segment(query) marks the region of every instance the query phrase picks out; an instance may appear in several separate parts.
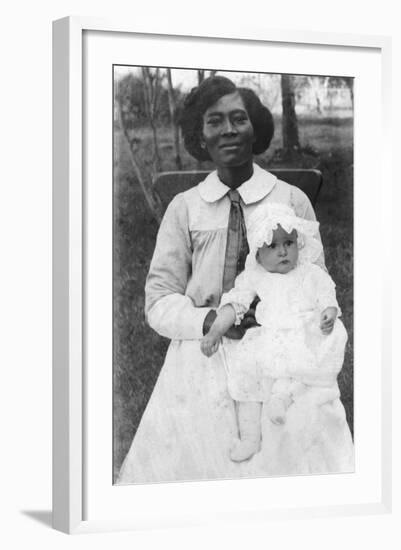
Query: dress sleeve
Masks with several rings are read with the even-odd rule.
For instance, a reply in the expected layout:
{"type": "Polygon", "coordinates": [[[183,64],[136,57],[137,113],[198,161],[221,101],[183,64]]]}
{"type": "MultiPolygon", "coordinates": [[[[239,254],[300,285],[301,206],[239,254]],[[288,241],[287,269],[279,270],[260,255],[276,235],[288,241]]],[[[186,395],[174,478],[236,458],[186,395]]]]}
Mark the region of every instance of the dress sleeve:
{"type": "Polygon", "coordinates": [[[154,253],[145,285],[145,313],[148,324],[161,335],[171,339],[179,339],[188,340],[201,338],[204,319],[211,308],[207,307],[195,307],[191,299],[184,294],[192,271],[192,250],[190,233],[188,223],[188,211],[184,197],[180,194],[174,198],[167,209],[159,229],[154,253]]]}
{"type": "Polygon", "coordinates": [[[336,298],[335,283],[327,272],[316,266],[312,266],[312,283],[314,287],[316,295],[316,301],[317,309],[321,312],[328,307],[333,307],[337,308],[338,316],[341,316],[341,310],[336,298]]]}
{"type": "Polygon", "coordinates": [[[246,269],[236,277],[234,288],[223,295],[221,300],[220,307],[229,304],[233,306],[236,316],[235,324],[239,326],[245,314],[249,310],[249,306],[257,295],[254,285],[252,274],[246,269]]]}
{"type": "MultiPolygon", "coordinates": [[[[316,221],[316,216],[313,208],[309,199],[305,193],[300,189],[295,186],[292,186],[291,193],[291,204],[297,216],[311,221],[316,221]]],[[[325,263],[324,253],[323,250],[319,257],[316,261],[316,265],[320,266],[323,270],[327,271],[325,263]]],[[[321,243],[321,236],[318,230],[316,237],[321,243]]]]}

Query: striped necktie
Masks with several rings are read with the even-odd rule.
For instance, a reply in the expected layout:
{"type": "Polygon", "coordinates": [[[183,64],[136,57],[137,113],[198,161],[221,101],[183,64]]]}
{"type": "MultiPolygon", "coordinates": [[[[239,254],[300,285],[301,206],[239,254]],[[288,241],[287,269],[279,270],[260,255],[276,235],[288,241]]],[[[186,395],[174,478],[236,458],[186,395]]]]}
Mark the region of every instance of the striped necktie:
{"type": "Polygon", "coordinates": [[[233,288],[236,276],[243,271],[245,264],[246,257],[249,251],[246,233],[246,228],[242,208],[240,204],[240,196],[237,190],[232,189],[227,193],[231,203],[227,233],[227,240],[223,278],[223,292],[226,292],[233,288]]]}

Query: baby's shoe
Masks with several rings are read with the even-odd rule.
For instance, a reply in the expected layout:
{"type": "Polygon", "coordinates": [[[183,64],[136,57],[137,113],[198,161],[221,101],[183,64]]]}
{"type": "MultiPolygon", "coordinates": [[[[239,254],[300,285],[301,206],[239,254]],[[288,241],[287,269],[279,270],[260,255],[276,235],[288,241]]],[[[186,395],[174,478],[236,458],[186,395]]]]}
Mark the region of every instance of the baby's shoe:
{"type": "Polygon", "coordinates": [[[235,462],[241,462],[249,459],[260,450],[260,438],[258,439],[236,439],[230,451],[230,459],[235,462]]]}

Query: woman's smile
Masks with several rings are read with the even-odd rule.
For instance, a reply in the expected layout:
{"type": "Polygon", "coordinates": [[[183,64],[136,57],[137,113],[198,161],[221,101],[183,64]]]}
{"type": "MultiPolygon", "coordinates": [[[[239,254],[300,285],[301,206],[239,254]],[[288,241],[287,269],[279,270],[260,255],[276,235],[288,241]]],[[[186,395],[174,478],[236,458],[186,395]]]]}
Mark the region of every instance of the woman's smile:
{"type": "Polygon", "coordinates": [[[240,146],[240,144],[224,144],[220,145],[220,148],[228,150],[234,150],[239,148],[240,146]]]}
{"type": "Polygon", "coordinates": [[[211,158],[217,167],[230,166],[238,166],[246,163],[252,160],[252,147],[255,140],[253,127],[241,97],[237,92],[222,97],[207,109],[203,116],[203,142],[208,151],[211,158]]]}

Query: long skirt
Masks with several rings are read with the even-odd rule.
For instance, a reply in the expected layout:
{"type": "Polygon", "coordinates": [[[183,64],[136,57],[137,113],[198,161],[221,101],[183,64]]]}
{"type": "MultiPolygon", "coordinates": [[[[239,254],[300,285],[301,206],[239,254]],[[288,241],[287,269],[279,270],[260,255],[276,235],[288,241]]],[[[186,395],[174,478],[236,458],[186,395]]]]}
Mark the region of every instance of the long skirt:
{"type": "Polygon", "coordinates": [[[261,450],[249,460],[239,463],[230,460],[229,450],[238,436],[236,404],[228,392],[224,355],[221,349],[211,358],[207,358],[200,353],[199,341],[189,341],[173,341],[168,350],[164,364],[129,451],[121,468],[117,484],[136,484],[191,480],[232,479],[277,476],[352,472],[354,468],[354,451],[352,439],[336,381],[330,389],[310,386],[295,399],[288,409],[285,425],[276,425],[272,423],[267,413],[267,407],[262,407],[262,431],[261,450]]]}

